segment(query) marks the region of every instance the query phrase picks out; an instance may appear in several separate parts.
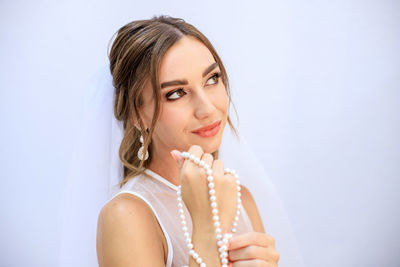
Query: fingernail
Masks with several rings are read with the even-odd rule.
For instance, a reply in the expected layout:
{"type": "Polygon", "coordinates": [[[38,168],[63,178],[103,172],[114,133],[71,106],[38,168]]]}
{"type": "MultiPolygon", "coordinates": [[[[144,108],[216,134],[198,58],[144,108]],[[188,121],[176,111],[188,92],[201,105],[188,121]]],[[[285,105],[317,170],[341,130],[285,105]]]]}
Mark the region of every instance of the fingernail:
{"type": "Polygon", "coordinates": [[[178,164],[179,168],[181,168],[183,163],[183,159],[184,160],[181,154],[178,150],[174,150],[170,151],[171,156],[175,159],[178,164]]]}

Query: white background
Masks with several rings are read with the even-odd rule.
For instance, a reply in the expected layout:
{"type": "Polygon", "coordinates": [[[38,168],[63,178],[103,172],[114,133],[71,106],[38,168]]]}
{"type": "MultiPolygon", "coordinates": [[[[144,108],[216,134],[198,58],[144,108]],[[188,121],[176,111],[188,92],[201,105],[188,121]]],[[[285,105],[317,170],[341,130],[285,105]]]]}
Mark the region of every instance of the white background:
{"type": "Polygon", "coordinates": [[[129,21],[165,14],[183,18],[197,27],[211,40],[226,65],[240,119],[239,129],[261,159],[283,200],[295,231],[306,266],[378,266],[382,267],[400,266],[400,219],[399,215],[400,161],[400,5],[398,1],[261,1],[257,2],[221,1],[108,1],[0,1],[0,176],[0,267],[56,266],[58,257],[61,215],[61,198],[72,151],[72,144],[89,81],[93,73],[107,62],[107,44],[114,32],[129,21]]]}

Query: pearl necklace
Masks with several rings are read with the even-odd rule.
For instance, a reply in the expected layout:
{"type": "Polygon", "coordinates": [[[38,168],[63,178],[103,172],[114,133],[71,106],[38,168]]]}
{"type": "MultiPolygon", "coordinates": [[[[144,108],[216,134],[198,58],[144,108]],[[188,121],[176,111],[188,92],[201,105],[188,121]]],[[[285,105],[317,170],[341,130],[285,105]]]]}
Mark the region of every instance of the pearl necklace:
{"type": "MultiPolygon", "coordinates": [[[[210,200],[211,203],[212,217],[214,224],[219,254],[221,261],[222,267],[228,267],[227,250],[228,239],[232,237],[232,235],[228,233],[222,235],[222,231],[220,227],[219,216],[218,217],[219,211],[217,205],[215,193],[215,184],[213,183],[214,179],[212,170],[208,164],[191,154],[187,152],[182,152],[182,157],[191,161],[197,165],[205,169],[207,176],[210,200]]],[[[206,265],[203,261],[197,252],[195,252],[188,230],[183,208],[184,206],[183,201],[181,195],[181,187],[179,184],[177,194],[178,206],[183,232],[184,230],[184,235],[189,251],[189,255],[202,267],[206,267],[206,265]]],[[[232,222],[231,232],[234,233],[238,230],[236,229],[239,218],[241,206],[241,200],[240,185],[239,178],[235,171],[228,168],[224,170],[224,174],[228,173],[232,175],[236,178],[237,188],[237,208],[233,223],[232,222]]]]}

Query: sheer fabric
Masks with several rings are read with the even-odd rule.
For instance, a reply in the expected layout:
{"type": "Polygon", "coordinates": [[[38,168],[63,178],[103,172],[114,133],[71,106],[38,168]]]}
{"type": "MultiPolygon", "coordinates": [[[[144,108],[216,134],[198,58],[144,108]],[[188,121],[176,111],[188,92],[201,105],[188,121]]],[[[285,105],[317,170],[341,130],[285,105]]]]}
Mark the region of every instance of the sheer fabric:
{"type": "MultiPolygon", "coordinates": [[[[168,245],[168,259],[166,263],[166,267],[179,267],[188,265],[189,256],[180,222],[177,204],[177,187],[153,171],[146,169],[144,173],[131,179],[115,194],[113,198],[120,194],[133,194],[143,199],[150,207],[153,211],[162,229],[168,245]]],[[[253,231],[250,221],[246,212],[242,207],[237,229],[237,233],[239,234],[253,231]]],[[[190,215],[185,206],[184,208],[185,214],[188,225],[188,232],[192,234],[192,228],[190,215]]]]}
{"type": "MultiPolygon", "coordinates": [[[[177,258],[177,264],[186,265],[188,257],[178,254],[185,252],[180,247],[183,243],[178,240],[173,242],[173,238],[183,237],[180,227],[179,217],[167,212],[170,208],[164,207],[157,201],[157,197],[164,198],[171,196],[171,201],[164,201],[170,205],[172,210],[177,209],[174,188],[162,182],[156,174],[146,172],[147,177],[146,182],[138,182],[145,177],[136,177],[121,189],[117,185],[122,179],[123,167],[118,155],[118,151],[123,135],[123,127],[121,122],[116,120],[113,113],[113,102],[114,90],[108,66],[104,66],[95,76],[89,88],[91,88],[81,120],[79,130],[76,136],[74,152],[66,182],[62,213],[62,230],[60,240],[59,267],[91,267],[98,266],[96,250],[96,237],[97,221],[100,210],[114,195],[125,190],[134,193],[142,193],[153,207],[154,212],[159,215],[159,220],[165,227],[165,232],[171,239],[173,255],[177,258]],[[158,189],[151,194],[144,189],[146,183],[154,183],[158,189]],[[133,190],[131,186],[136,185],[133,190]]],[[[276,241],[276,247],[281,256],[279,263],[279,267],[304,266],[302,256],[298,248],[296,239],[284,206],[275,187],[262,164],[246,142],[244,136],[240,135],[240,142],[234,137],[229,129],[225,129],[220,150],[220,159],[224,162],[224,166],[235,169],[240,176],[241,183],[247,187],[253,195],[263,220],[266,233],[274,237],[276,241]]],[[[246,212],[242,212],[244,222],[240,225],[246,225],[246,212]]],[[[240,231],[246,231],[250,228],[245,228],[240,231]]]]}

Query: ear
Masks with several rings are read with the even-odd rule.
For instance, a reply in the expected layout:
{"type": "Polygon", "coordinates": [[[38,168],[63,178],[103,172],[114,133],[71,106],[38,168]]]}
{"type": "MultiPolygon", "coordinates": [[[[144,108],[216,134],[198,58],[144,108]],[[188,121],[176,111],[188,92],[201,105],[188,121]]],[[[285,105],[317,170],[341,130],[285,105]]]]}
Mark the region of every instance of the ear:
{"type": "MultiPolygon", "coordinates": [[[[132,118],[132,123],[136,129],[141,130],[141,125],[140,127],[139,119],[135,117],[132,118]]],[[[148,129],[149,128],[149,124],[142,114],[139,114],[141,121],[145,129],[148,129]]]]}

